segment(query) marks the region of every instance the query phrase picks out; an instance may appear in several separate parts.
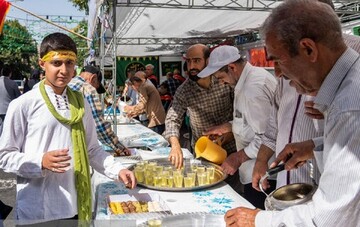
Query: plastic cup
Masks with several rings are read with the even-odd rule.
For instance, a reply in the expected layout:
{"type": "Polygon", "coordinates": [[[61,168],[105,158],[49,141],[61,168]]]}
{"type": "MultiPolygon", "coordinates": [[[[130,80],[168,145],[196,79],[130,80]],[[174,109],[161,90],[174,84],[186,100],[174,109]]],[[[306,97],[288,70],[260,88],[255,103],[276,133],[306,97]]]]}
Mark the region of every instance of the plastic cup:
{"type": "Polygon", "coordinates": [[[144,171],[143,167],[137,166],[135,168],[135,176],[137,180],[139,183],[143,183],[144,181],[144,177],[145,179],[144,175],[144,171]]]}
{"type": "Polygon", "coordinates": [[[197,168],[197,173],[199,174],[200,173],[204,173],[206,169],[205,166],[201,165],[198,165],[197,168]]]}
{"type": "Polygon", "coordinates": [[[173,167],[171,166],[164,166],[163,172],[164,171],[168,171],[171,176],[173,172],[173,167]]]}
{"type": "Polygon", "coordinates": [[[187,187],[193,187],[193,179],[191,177],[187,176],[188,177],[184,177],[184,186],[187,187]]]}
{"type": "Polygon", "coordinates": [[[169,171],[162,171],[160,175],[162,182],[163,183],[161,183],[163,187],[166,187],[167,185],[167,176],[170,176],[169,171]]]}
{"type": "Polygon", "coordinates": [[[189,172],[188,174],[187,172],[187,177],[190,177],[192,180],[192,186],[195,186],[196,178],[196,173],[194,172],[189,172]]]}
{"type": "Polygon", "coordinates": [[[155,165],[155,172],[160,173],[163,171],[164,167],[162,166],[157,165],[156,167],[155,165]]]}
{"type": "Polygon", "coordinates": [[[195,164],[191,164],[190,167],[192,172],[196,172],[197,170],[197,165],[195,164]]]}
{"type": "Polygon", "coordinates": [[[214,179],[215,175],[215,167],[211,166],[210,166],[206,168],[206,171],[209,172],[209,176],[210,180],[214,179]]]}
{"type": "Polygon", "coordinates": [[[154,186],[157,187],[161,187],[162,185],[162,177],[160,176],[155,176],[153,177],[154,181],[153,179],[154,183],[154,186]]]}
{"type": "Polygon", "coordinates": [[[199,187],[200,186],[202,186],[206,184],[207,176],[208,175],[204,172],[205,173],[197,173],[197,178],[199,187]]]}
{"type": "Polygon", "coordinates": [[[167,176],[167,187],[171,188],[174,187],[174,177],[172,176],[167,176]]]}
{"type": "Polygon", "coordinates": [[[155,161],[150,161],[149,160],[148,167],[152,167],[154,170],[157,165],[157,162],[155,161]]]}
{"type": "Polygon", "coordinates": [[[174,181],[175,187],[180,188],[184,187],[183,186],[183,180],[184,178],[182,174],[176,174],[174,177],[174,181]]]}
{"type": "Polygon", "coordinates": [[[173,171],[173,176],[179,175],[183,175],[183,171],[181,169],[177,169],[173,171]]]}
{"type": "Polygon", "coordinates": [[[145,184],[148,185],[152,186],[154,183],[153,176],[154,178],[153,173],[154,172],[147,170],[146,169],[145,176],[145,184]]]}

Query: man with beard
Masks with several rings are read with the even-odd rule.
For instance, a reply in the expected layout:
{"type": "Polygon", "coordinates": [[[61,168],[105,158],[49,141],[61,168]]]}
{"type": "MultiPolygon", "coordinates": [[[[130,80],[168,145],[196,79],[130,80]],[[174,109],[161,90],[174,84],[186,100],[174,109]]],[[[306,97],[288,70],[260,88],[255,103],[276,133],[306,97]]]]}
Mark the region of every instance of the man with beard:
{"type": "MultiPolygon", "coordinates": [[[[183,156],[179,140],[180,134],[180,129],[187,109],[189,114],[192,133],[191,144],[193,149],[195,143],[203,134],[210,127],[228,122],[232,120],[233,100],[233,89],[229,86],[221,83],[213,75],[205,78],[198,78],[198,73],[205,68],[207,60],[210,54],[209,48],[202,44],[196,44],[188,48],[186,55],[186,60],[189,71],[189,78],[178,88],[173,100],[173,104],[169,109],[165,122],[166,128],[164,135],[169,141],[171,145],[171,150],[169,159],[175,167],[180,168],[183,164],[183,156]]],[[[227,182],[235,189],[239,191],[240,184],[238,174],[229,177],[227,182]]],[[[233,138],[228,143],[223,146],[229,154],[236,151],[236,146],[233,138]]]]}
{"type": "MultiPolygon", "coordinates": [[[[233,87],[235,96],[233,118],[232,122],[228,122],[212,127],[204,134],[209,135],[222,135],[229,132],[233,134],[235,138],[237,151],[228,156],[221,166],[225,173],[232,175],[239,170],[241,184],[244,184],[244,197],[255,206],[264,209],[265,194],[261,193],[252,188],[252,170],[256,160],[257,154],[261,144],[261,138],[265,131],[272,106],[272,102],[277,85],[277,79],[270,73],[262,68],[253,66],[243,57],[239,53],[237,47],[224,45],[213,50],[210,55],[207,67],[198,74],[198,77],[205,78],[213,74],[221,83],[228,84],[233,87]]],[[[275,189],[275,182],[272,187],[275,189]]]]}

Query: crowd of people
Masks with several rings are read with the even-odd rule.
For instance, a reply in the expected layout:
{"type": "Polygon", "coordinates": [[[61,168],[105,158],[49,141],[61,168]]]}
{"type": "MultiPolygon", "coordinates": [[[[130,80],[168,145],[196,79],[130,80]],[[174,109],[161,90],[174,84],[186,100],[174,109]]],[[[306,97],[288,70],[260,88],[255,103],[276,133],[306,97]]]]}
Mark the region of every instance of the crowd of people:
{"type": "MultiPolygon", "coordinates": [[[[192,150],[200,136],[219,137],[228,155],[220,168],[230,176],[225,180],[233,189],[254,205],[256,209],[240,207],[229,210],[224,217],[227,226],[358,226],[360,205],[360,130],[360,97],[358,91],[360,84],[360,38],[342,34],[341,25],[330,0],[288,0],[276,7],[261,26],[261,36],[264,40],[267,58],[275,63],[275,76],[262,68],[251,65],[235,46],[221,45],[212,51],[204,44],[194,44],[188,48],[185,55],[187,79],[182,78],[178,70],[168,73],[166,82],[159,84],[152,65],[146,65],[145,71],[129,72],[123,96],[131,97],[132,102],[126,102],[124,109],[128,117],[135,117],[145,114],[147,126],[167,139],[171,147],[168,159],[177,168],[184,166],[180,140],[180,129],[187,114],[189,118],[192,150]],[[264,211],[265,195],[261,192],[260,187],[270,192],[279,187],[294,183],[311,183],[315,182],[318,186],[311,200],[306,203],[292,206],[281,211],[264,211]],[[269,168],[275,167],[283,161],[286,168],[275,177],[259,182],[269,168]]],[[[134,174],[115,161],[113,156],[103,151],[97,140],[109,146],[119,155],[129,155],[129,150],[123,146],[104,119],[98,95],[105,92],[100,71],[95,67],[86,65],[80,75],[73,77],[77,52],[75,44],[68,36],[61,33],[52,33],[41,42],[39,66],[45,71],[45,79],[33,86],[32,90],[20,96],[14,84],[6,77],[0,77],[0,93],[7,107],[0,106],[0,124],[3,128],[0,147],[0,169],[17,174],[17,204],[16,214],[18,225],[34,226],[56,224],[58,220],[70,219],[87,223],[91,218],[91,195],[89,165],[109,178],[122,181],[130,188],[137,186],[134,174]]]]}

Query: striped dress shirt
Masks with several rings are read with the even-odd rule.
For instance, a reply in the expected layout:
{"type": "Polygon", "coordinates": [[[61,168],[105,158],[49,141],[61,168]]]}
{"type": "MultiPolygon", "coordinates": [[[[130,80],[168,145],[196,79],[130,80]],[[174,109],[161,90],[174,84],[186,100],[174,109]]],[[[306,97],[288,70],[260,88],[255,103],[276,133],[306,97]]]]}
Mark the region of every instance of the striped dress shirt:
{"type": "MultiPolygon", "coordinates": [[[[295,112],[299,95],[294,88],[289,85],[289,80],[281,78],[275,95],[275,100],[266,131],[262,138],[263,144],[275,151],[276,155],[277,156],[289,142],[290,131],[292,131],[291,142],[299,142],[311,139],[323,135],[323,131],[322,127],[318,128],[316,126],[317,124],[321,125],[323,120],[314,120],[305,115],[305,109],[304,102],[308,100],[306,95],[301,95],[301,99],[299,104],[294,122],[293,128],[291,128],[293,119],[295,115],[295,112]]],[[[294,183],[303,182],[312,183],[310,176],[310,165],[303,165],[302,167],[290,171],[290,183],[294,183]]],[[[277,179],[277,188],[287,184],[287,171],[278,172],[277,179]]],[[[314,164],[314,177],[317,182],[320,176],[320,174],[316,166],[315,160],[311,160],[314,164]]]]}
{"type": "Polygon", "coordinates": [[[360,226],[360,129],[360,95],[359,91],[360,83],[360,55],[349,47],[338,60],[323,82],[319,91],[314,101],[315,107],[323,113],[325,118],[324,139],[324,146],[316,147],[314,151],[315,156],[322,174],[320,180],[318,188],[313,196],[312,201],[306,204],[293,206],[280,212],[276,211],[262,211],[257,214],[256,219],[256,226],[360,226]]]}

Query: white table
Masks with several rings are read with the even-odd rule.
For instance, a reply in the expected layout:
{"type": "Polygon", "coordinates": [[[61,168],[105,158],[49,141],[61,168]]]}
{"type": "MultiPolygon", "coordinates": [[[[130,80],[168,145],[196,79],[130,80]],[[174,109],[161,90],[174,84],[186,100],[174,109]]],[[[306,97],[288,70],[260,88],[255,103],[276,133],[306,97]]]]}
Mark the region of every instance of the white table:
{"type": "Polygon", "coordinates": [[[108,207],[106,199],[108,195],[120,194],[143,193],[157,193],[170,209],[173,215],[188,213],[205,213],[221,215],[222,216],[230,209],[241,206],[245,207],[254,208],[250,203],[238,194],[226,183],[222,182],[215,186],[210,188],[191,192],[173,192],[153,190],[141,187],[137,187],[132,190],[125,188],[124,184],[120,182],[114,182],[98,173],[95,172],[93,178],[96,189],[96,201],[97,203],[95,211],[96,212],[95,223],[99,226],[113,226],[121,224],[121,226],[135,226],[144,222],[144,220],[120,220],[111,216],[108,207]]]}

